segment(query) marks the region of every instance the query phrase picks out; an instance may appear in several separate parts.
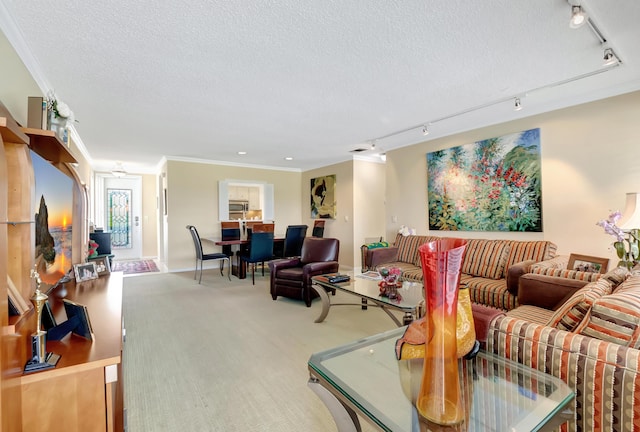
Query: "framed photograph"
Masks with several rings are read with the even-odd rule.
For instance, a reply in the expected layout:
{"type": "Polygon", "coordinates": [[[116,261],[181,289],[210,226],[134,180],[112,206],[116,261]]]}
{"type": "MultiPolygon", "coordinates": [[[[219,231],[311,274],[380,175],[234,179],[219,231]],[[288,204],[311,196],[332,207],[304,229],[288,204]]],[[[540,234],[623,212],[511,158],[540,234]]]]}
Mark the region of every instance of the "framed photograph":
{"type": "Polygon", "coordinates": [[[76,303],[67,299],[63,299],[64,306],[68,321],[73,323],[72,332],[77,335],[89,340],[92,340],[92,335],[93,331],[88,312],[87,307],[84,305],[76,303]]]}
{"type": "Polygon", "coordinates": [[[101,275],[109,274],[111,271],[110,265],[109,258],[105,256],[106,257],[102,257],[95,259],[90,260],[95,264],[97,273],[98,273],[98,276],[103,276],[101,275]]]}
{"type": "Polygon", "coordinates": [[[573,270],[597,273],[601,273],[603,274],[607,272],[608,265],[609,259],[605,258],[596,257],[577,254],[571,254],[569,258],[568,269],[573,270]]]}
{"type": "Polygon", "coordinates": [[[76,264],[74,266],[74,271],[77,284],[78,283],[90,280],[97,279],[99,276],[94,262],[88,262],[90,263],[76,264]]]}

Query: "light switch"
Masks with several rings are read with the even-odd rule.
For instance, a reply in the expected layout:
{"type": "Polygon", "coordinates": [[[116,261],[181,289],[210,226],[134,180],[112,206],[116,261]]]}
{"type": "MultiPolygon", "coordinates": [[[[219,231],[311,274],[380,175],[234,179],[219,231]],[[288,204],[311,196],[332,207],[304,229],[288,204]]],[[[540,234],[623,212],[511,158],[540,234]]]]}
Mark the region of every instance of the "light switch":
{"type": "Polygon", "coordinates": [[[397,223],[397,216],[393,215],[395,216],[392,216],[392,221],[393,223],[397,223]]]}

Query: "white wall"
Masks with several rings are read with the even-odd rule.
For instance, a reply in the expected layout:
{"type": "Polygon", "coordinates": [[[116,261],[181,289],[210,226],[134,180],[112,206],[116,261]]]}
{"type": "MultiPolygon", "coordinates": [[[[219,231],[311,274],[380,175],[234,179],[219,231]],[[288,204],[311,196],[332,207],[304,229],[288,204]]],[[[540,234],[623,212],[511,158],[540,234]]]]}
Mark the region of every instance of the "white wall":
{"type": "Polygon", "coordinates": [[[543,224],[543,233],[463,232],[432,232],[437,235],[449,235],[459,237],[482,238],[545,239],[556,243],[560,254],[576,253],[611,258],[610,266],[618,262],[611,245],[613,238],[595,225],[598,220],[606,218],[611,211],[624,209],[627,192],[640,192],[640,92],[628,94],[438,139],[387,152],[386,177],[387,197],[387,237],[392,239],[401,225],[415,227],[420,235],[428,233],[426,166],[426,154],[435,150],[453,147],[536,127],[541,129],[543,224]],[[390,222],[395,215],[397,223],[390,222]]]}

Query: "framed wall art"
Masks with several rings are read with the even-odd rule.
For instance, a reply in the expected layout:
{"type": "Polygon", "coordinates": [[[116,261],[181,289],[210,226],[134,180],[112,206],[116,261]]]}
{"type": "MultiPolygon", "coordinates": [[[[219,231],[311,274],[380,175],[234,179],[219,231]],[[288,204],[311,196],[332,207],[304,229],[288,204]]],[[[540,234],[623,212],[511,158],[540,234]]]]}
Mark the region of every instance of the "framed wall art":
{"type": "Polygon", "coordinates": [[[540,128],[537,128],[447,149],[427,153],[428,208],[429,230],[472,231],[501,231],[542,232],[542,226],[540,128]]]}
{"type": "Polygon", "coordinates": [[[312,219],[335,219],[336,215],[336,200],[335,196],[336,180],[336,174],[313,178],[310,181],[311,216],[312,219]]]}

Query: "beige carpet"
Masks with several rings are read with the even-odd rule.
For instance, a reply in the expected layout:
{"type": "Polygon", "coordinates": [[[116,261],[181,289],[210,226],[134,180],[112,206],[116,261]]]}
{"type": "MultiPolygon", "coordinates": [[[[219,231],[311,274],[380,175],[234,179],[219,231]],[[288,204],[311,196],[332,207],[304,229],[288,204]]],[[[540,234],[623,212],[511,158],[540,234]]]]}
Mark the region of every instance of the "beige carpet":
{"type": "MultiPolygon", "coordinates": [[[[363,312],[358,306],[339,306],[332,308],[324,323],[313,323],[320,310],[319,298],[308,309],[303,303],[279,297],[277,301],[270,299],[268,277],[256,276],[256,286],[251,285],[251,279],[230,281],[219,276],[216,270],[208,270],[203,276],[202,286],[193,280],[193,273],[167,273],[143,275],[124,280],[124,313],[127,336],[124,351],[124,377],[128,432],[171,431],[260,431],[323,432],[337,430],[326,407],[307,386],[308,375],[307,362],[311,354],[396,327],[390,318],[376,307],[363,312]]],[[[347,294],[335,296],[336,303],[360,300],[347,294]]],[[[363,431],[375,430],[362,420],[363,431]]]]}

